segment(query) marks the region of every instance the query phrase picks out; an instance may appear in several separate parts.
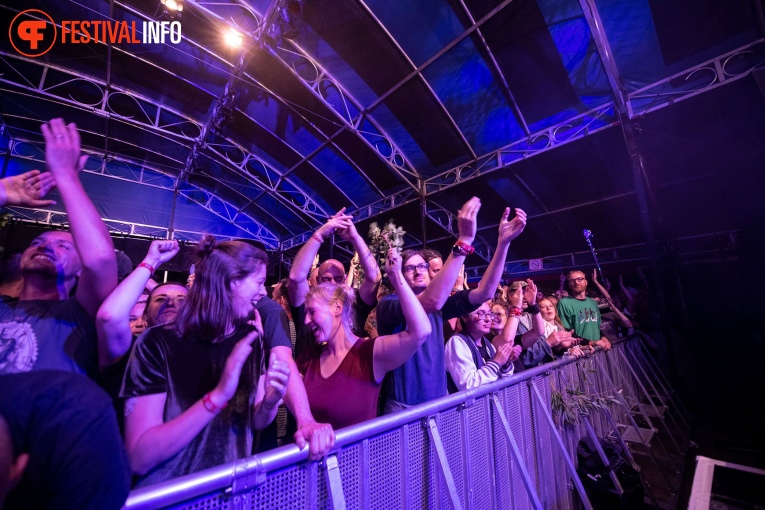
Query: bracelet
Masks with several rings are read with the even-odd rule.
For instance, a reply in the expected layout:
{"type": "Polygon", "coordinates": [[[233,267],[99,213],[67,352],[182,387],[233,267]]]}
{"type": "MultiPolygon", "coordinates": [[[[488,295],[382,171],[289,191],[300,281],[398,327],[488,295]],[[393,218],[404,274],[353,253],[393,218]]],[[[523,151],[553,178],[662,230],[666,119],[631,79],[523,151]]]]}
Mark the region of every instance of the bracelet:
{"type": "Polygon", "coordinates": [[[155,268],[151,265],[150,264],[145,262],[142,262],[138,264],[137,267],[143,267],[149,270],[150,272],[150,276],[154,276],[153,275],[155,271],[155,268]]]}
{"type": "Polygon", "coordinates": [[[316,234],[312,234],[311,238],[318,242],[319,244],[323,244],[323,240],[318,236],[316,234]]]}
{"type": "Polygon", "coordinates": [[[473,253],[475,249],[474,247],[466,243],[457,240],[452,248],[452,253],[456,255],[467,256],[473,253]]]}
{"type": "Polygon", "coordinates": [[[228,405],[228,401],[222,406],[217,406],[212,402],[210,397],[210,393],[206,393],[203,398],[203,404],[206,410],[214,414],[217,414],[228,405]]]}
{"type": "Polygon", "coordinates": [[[512,317],[520,317],[522,314],[522,309],[519,307],[510,307],[509,312],[509,316],[512,317]]]}
{"type": "Polygon", "coordinates": [[[532,304],[534,305],[529,305],[527,309],[528,312],[533,315],[536,315],[540,313],[540,309],[538,304],[532,304]]]}

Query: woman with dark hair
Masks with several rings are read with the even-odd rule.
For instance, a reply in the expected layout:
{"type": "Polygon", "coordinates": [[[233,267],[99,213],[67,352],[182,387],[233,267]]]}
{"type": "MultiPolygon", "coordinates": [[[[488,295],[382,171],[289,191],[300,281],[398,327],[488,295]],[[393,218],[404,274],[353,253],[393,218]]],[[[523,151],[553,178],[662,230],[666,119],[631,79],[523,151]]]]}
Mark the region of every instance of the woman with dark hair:
{"type": "Polygon", "coordinates": [[[353,334],[352,306],[354,297],[353,290],[346,286],[326,283],[312,287],[306,296],[306,325],[314,335],[315,343],[303,351],[298,361],[298,366],[303,375],[311,411],[317,421],[330,423],[335,429],[348,426],[376,417],[379,392],[384,374],[404,364],[422,344],[431,331],[431,324],[422,306],[404,279],[401,266],[402,259],[396,250],[390,249],[386,261],[386,271],[391,284],[400,299],[407,326],[406,330],[390,335],[386,335],[375,338],[360,338],[353,334]]]}
{"type": "Polygon", "coordinates": [[[256,430],[262,429],[274,419],[278,404],[285,392],[289,376],[288,364],[272,359],[265,371],[262,325],[254,304],[265,295],[266,254],[258,248],[239,241],[217,242],[207,235],[198,246],[194,284],[180,307],[173,327],[155,327],[148,330],[139,338],[129,360],[121,396],[128,399],[125,404],[125,441],[131,467],[138,476],[136,486],[145,486],[232,461],[252,454],[256,430]],[[254,320],[247,319],[254,311],[254,320]]]}

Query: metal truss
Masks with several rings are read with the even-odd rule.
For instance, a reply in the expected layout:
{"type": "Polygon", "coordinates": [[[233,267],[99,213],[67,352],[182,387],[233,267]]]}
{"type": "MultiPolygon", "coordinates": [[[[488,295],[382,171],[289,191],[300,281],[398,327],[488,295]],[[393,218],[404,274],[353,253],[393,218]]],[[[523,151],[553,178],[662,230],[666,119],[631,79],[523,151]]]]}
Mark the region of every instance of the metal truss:
{"type": "MultiPolygon", "coordinates": [[[[354,133],[380,156],[382,160],[410,186],[417,189],[413,180],[420,177],[397,147],[372,118],[363,113],[363,108],[336,80],[301,48],[294,41],[290,41],[289,46],[294,49],[289,49],[284,45],[273,49],[266,44],[260,44],[261,48],[268,51],[279,63],[319,101],[330,111],[336,113],[336,119],[343,128],[354,133]],[[362,131],[358,128],[366,120],[377,132],[362,131]],[[330,101],[329,91],[337,91],[339,98],[337,102],[330,101]],[[352,110],[360,113],[355,117],[351,114],[352,110]],[[310,73],[306,73],[306,67],[310,69],[310,73]]],[[[255,38],[257,43],[262,42],[263,21],[268,17],[268,13],[260,16],[239,2],[230,3],[222,2],[199,2],[194,7],[223,22],[231,24],[223,15],[217,13],[215,7],[230,7],[235,5],[246,9],[250,14],[258,19],[259,25],[258,33],[248,35],[255,38]]],[[[296,110],[294,106],[281,99],[278,94],[268,91],[310,125],[314,125],[305,116],[296,110]]],[[[343,130],[340,130],[326,139],[315,152],[331,144],[332,140],[343,130]]],[[[293,168],[309,160],[310,154],[296,164],[293,168]]],[[[255,83],[259,83],[254,77],[245,73],[248,79],[255,83]]],[[[367,178],[363,170],[356,167],[362,177],[367,178]]],[[[268,90],[259,84],[263,90],[268,90]]]]}
{"type": "MultiPolygon", "coordinates": [[[[202,135],[202,125],[199,120],[193,119],[176,110],[160,105],[138,93],[113,86],[107,87],[105,83],[99,80],[81,77],[63,68],[32,59],[27,59],[0,51],[0,59],[13,70],[20,80],[13,81],[11,72],[0,75],[0,83],[6,83],[56,102],[105,117],[117,119],[131,125],[136,126],[191,149],[194,141],[202,135]],[[35,85],[13,66],[13,61],[21,61],[42,67],[42,79],[35,85]],[[66,87],[75,83],[91,85],[99,101],[84,102],[77,99],[66,87]],[[121,112],[116,105],[125,100],[131,101],[136,107],[130,112],[121,112]],[[46,83],[56,73],[62,75],[63,81],[46,83]]],[[[319,210],[319,216],[328,216],[300,187],[290,182],[290,186],[298,191],[279,189],[280,179],[271,187],[246,168],[250,165],[257,165],[276,175],[281,176],[280,172],[254,156],[241,146],[229,140],[225,140],[227,151],[220,151],[218,146],[207,144],[204,152],[213,155],[210,159],[229,169],[235,169],[256,187],[273,194],[289,209],[315,216],[319,210]],[[234,153],[243,156],[237,164],[234,153]]]]}
{"type": "MultiPolygon", "coordinates": [[[[124,181],[136,183],[173,192],[176,186],[177,178],[167,175],[162,170],[153,168],[142,162],[116,155],[105,157],[84,147],[83,153],[90,156],[84,172],[124,181]],[[143,172],[144,168],[161,175],[148,175],[143,172]],[[95,159],[97,166],[91,165],[95,159]]],[[[275,249],[278,244],[278,237],[255,219],[239,212],[236,208],[209,192],[184,182],[178,191],[181,195],[208,211],[248,233],[271,249],[275,249]]],[[[12,138],[6,157],[34,161],[45,164],[44,143],[12,138]]],[[[115,220],[104,220],[107,224],[122,225],[135,225],[138,230],[126,232],[124,228],[114,230],[124,234],[156,237],[154,232],[158,229],[168,233],[169,227],[152,226],[115,220]]],[[[194,231],[183,231],[182,235],[193,234],[194,238],[189,240],[197,241],[204,232],[194,231]]],[[[51,211],[44,211],[53,214],[64,214],[51,211]]]]}
{"type": "MultiPolygon", "coordinates": [[[[655,246],[661,256],[680,256],[689,260],[705,260],[711,257],[723,256],[734,258],[738,250],[738,230],[731,230],[683,237],[662,243],[656,241],[655,246]]],[[[530,270],[528,260],[517,260],[505,262],[504,274],[519,278],[543,274],[558,273],[567,269],[595,267],[595,260],[590,250],[542,257],[544,270],[530,270]]],[[[628,263],[648,262],[650,258],[649,247],[644,243],[597,249],[598,261],[602,266],[617,265],[628,263]]],[[[470,278],[480,278],[487,265],[466,267],[466,275],[470,278]]]]}
{"type": "MultiPolygon", "coordinates": [[[[455,237],[459,235],[456,225],[457,221],[457,216],[441,206],[430,201],[431,207],[427,207],[426,212],[427,216],[445,230],[455,237]]],[[[473,245],[476,254],[488,264],[491,260],[493,255],[493,250],[487,241],[481,235],[476,235],[473,245]]]]}
{"type": "Polygon", "coordinates": [[[517,162],[585,137],[618,124],[614,103],[610,102],[586,112],[534,133],[527,137],[507,145],[490,153],[430,178],[425,181],[426,190],[426,196],[448,189],[462,183],[508,167],[517,162]]]}
{"type": "MultiPolygon", "coordinates": [[[[68,227],[69,223],[67,213],[47,210],[12,206],[6,206],[7,211],[13,215],[15,221],[29,224],[46,225],[63,228],[68,227]]],[[[150,239],[167,239],[170,233],[168,227],[150,225],[102,218],[110,233],[115,236],[127,236],[150,239]]],[[[174,234],[174,239],[195,243],[199,241],[199,232],[175,229],[174,234]]],[[[237,240],[241,238],[213,235],[217,240],[237,240]]],[[[266,245],[271,249],[275,247],[266,245]]]]}
{"type": "MultiPolygon", "coordinates": [[[[394,209],[407,204],[419,201],[421,198],[419,193],[412,189],[408,188],[405,190],[395,193],[377,201],[354,210],[349,208],[345,213],[352,214],[354,218],[354,223],[360,221],[380,215],[386,211],[394,209]]],[[[282,242],[281,249],[285,251],[305,243],[308,239],[312,235],[313,231],[309,231],[282,242]]]]}
{"type": "Polygon", "coordinates": [[[662,108],[749,76],[753,71],[765,65],[765,39],[761,39],[736,49],[628,94],[629,101],[627,105],[630,118],[641,117],[648,113],[662,108]]]}

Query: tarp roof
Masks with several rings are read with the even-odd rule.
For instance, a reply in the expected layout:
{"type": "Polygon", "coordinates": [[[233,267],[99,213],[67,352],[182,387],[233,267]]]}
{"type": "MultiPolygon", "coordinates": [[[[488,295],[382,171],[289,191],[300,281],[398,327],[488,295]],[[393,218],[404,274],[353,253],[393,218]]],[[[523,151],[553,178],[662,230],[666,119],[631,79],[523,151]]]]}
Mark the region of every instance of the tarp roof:
{"type": "MultiPolygon", "coordinates": [[[[579,252],[586,248],[581,229],[592,229],[602,246],[626,248],[645,245],[649,231],[664,241],[736,230],[758,206],[742,206],[761,185],[764,99],[756,77],[765,60],[760,1],[690,0],[541,0],[396,2],[387,0],[185,0],[181,18],[182,40],[179,44],[57,44],[41,58],[21,57],[4,35],[0,48],[0,107],[5,174],[15,174],[37,166],[44,156],[39,124],[57,115],[78,124],[89,160],[83,180],[98,209],[115,232],[196,240],[202,231],[222,237],[254,238],[289,255],[330,215],[344,206],[355,215],[364,235],[370,221],[393,221],[406,230],[409,247],[427,241],[444,253],[454,238],[453,214],[472,195],[481,198],[478,267],[490,257],[499,218],[506,205],[527,210],[530,228],[512,247],[510,258],[518,260],[579,252]],[[244,35],[243,50],[226,47],[220,35],[231,26],[244,35]],[[634,165],[636,150],[643,159],[640,173],[634,165]]],[[[126,21],[169,21],[159,0],[4,0],[0,9],[4,31],[19,12],[32,8],[43,10],[60,26],[63,20],[126,21]]],[[[15,209],[15,215],[48,222],[65,221],[61,214],[15,209]]],[[[340,259],[352,255],[338,242],[340,259]]]]}

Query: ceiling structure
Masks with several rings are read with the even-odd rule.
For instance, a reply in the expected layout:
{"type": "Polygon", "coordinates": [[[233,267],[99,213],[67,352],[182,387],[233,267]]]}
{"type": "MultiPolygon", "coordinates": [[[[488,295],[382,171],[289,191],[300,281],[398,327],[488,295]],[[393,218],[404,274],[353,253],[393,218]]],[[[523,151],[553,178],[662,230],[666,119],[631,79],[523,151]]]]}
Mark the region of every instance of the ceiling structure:
{"type": "MultiPolygon", "coordinates": [[[[529,228],[511,249],[508,271],[528,272],[527,259],[544,258],[549,268],[580,264],[590,256],[581,229],[592,229],[604,261],[645,259],[655,240],[663,251],[724,250],[735,245],[735,233],[754,211],[741,206],[761,183],[765,104],[760,82],[765,59],[764,22],[761,0],[424,0],[410,3],[385,0],[185,0],[180,18],[157,0],[4,0],[0,9],[5,29],[16,14],[32,7],[46,12],[60,27],[62,20],[179,21],[183,30],[180,44],[59,44],[39,59],[20,56],[5,38],[0,45],[0,151],[5,176],[38,167],[45,157],[39,125],[54,116],[77,122],[89,160],[82,178],[94,203],[115,234],[195,240],[202,234],[259,240],[288,260],[317,227],[342,207],[353,214],[363,236],[372,221],[404,227],[407,247],[428,245],[445,252],[456,238],[455,211],[473,195],[482,199],[474,270],[486,265],[491,257],[497,224],[506,206],[523,208],[529,215],[529,228]],[[242,35],[242,47],[227,47],[221,35],[233,27],[242,35]]],[[[15,217],[45,223],[66,223],[61,207],[46,210],[10,209],[15,217]]],[[[351,258],[351,247],[339,240],[326,248],[339,259],[351,258]]]]}

